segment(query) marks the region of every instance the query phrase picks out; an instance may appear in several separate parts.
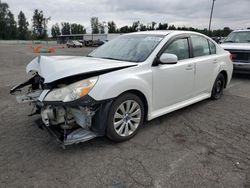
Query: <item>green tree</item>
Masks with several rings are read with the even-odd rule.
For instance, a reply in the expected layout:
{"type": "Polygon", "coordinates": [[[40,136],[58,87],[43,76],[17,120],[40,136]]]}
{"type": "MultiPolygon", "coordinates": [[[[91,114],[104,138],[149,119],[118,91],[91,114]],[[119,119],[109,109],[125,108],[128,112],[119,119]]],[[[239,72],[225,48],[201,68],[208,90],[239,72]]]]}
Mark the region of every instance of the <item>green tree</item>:
{"type": "Polygon", "coordinates": [[[6,24],[5,31],[6,31],[5,35],[5,39],[16,39],[17,37],[17,27],[15,19],[14,21],[14,16],[10,11],[7,13],[6,20],[6,24]]]}
{"type": "Polygon", "coordinates": [[[114,21],[109,21],[108,24],[108,33],[116,33],[117,31],[117,27],[114,21]]]}
{"type": "Polygon", "coordinates": [[[147,30],[147,26],[143,24],[140,24],[140,26],[139,30],[142,31],[146,31],[147,30]]]}
{"type": "Polygon", "coordinates": [[[9,9],[9,7],[7,3],[2,3],[1,0],[0,1],[0,39],[15,39],[17,36],[17,30],[16,21],[14,20],[14,16],[9,9]]]}
{"type": "Polygon", "coordinates": [[[28,30],[29,23],[28,23],[24,13],[21,10],[18,16],[18,39],[24,40],[28,39],[29,35],[29,31],[28,30]]]}
{"type": "Polygon", "coordinates": [[[222,32],[223,34],[223,36],[225,36],[229,35],[232,31],[229,27],[224,27],[222,32]]]}
{"type": "Polygon", "coordinates": [[[140,22],[138,21],[134,22],[133,22],[132,26],[130,28],[130,32],[135,32],[139,30],[140,22]]]}
{"type": "Polygon", "coordinates": [[[1,0],[0,1],[0,39],[5,39],[6,29],[6,19],[8,11],[9,6],[8,5],[7,3],[2,3],[1,0]]]}
{"type": "Polygon", "coordinates": [[[129,27],[127,25],[122,27],[121,27],[119,32],[122,33],[129,33],[130,31],[129,27]]]}
{"type": "Polygon", "coordinates": [[[102,34],[106,33],[105,32],[105,22],[101,23],[100,22],[98,26],[99,28],[99,32],[102,34]]]}
{"type": "Polygon", "coordinates": [[[52,25],[51,32],[52,38],[54,38],[55,40],[56,36],[61,34],[59,24],[57,23],[54,25],[52,25]]]}
{"type": "Polygon", "coordinates": [[[155,30],[156,22],[152,21],[154,22],[151,22],[149,25],[148,23],[147,30],[155,30]]]}
{"type": "Polygon", "coordinates": [[[35,9],[32,21],[33,23],[32,28],[33,26],[33,35],[35,39],[43,39],[47,38],[47,23],[50,18],[45,18],[42,10],[35,9]]]}
{"type": "Polygon", "coordinates": [[[99,22],[98,17],[92,17],[90,21],[91,23],[92,33],[94,34],[98,34],[99,32],[99,22]]]}
{"type": "Polygon", "coordinates": [[[158,30],[167,30],[168,28],[168,23],[162,23],[164,24],[160,23],[159,23],[157,28],[155,29],[158,30]]]}
{"type": "Polygon", "coordinates": [[[188,28],[184,26],[182,27],[178,27],[177,30],[181,30],[186,31],[188,30],[188,28]]]}
{"type": "Polygon", "coordinates": [[[71,30],[71,34],[79,34],[78,28],[78,24],[74,23],[70,25],[71,30]]]}
{"type": "Polygon", "coordinates": [[[176,30],[176,27],[173,25],[171,25],[167,28],[170,30],[176,30]]]}
{"type": "Polygon", "coordinates": [[[86,32],[86,30],[83,25],[74,23],[70,25],[72,35],[73,34],[85,34],[86,32]]]}
{"type": "Polygon", "coordinates": [[[67,22],[63,22],[62,24],[61,22],[61,33],[62,35],[66,35],[71,34],[70,25],[71,24],[67,22]]]}
{"type": "Polygon", "coordinates": [[[187,30],[192,31],[196,31],[198,30],[192,27],[188,27],[190,28],[187,30]]]}

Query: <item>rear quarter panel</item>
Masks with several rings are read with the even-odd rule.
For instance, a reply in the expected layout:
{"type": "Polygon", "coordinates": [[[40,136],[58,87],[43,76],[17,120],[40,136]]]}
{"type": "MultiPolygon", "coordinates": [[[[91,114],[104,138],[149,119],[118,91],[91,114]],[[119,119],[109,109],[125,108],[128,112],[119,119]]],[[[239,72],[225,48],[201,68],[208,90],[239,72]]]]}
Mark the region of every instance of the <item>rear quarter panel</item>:
{"type": "Polygon", "coordinates": [[[226,88],[229,85],[232,77],[233,69],[233,63],[230,57],[230,53],[227,51],[226,51],[218,45],[217,48],[218,54],[217,52],[218,56],[218,63],[219,61],[217,71],[218,73],[222,71],[226,71],[227,75],[227,79],[226,88]]]}

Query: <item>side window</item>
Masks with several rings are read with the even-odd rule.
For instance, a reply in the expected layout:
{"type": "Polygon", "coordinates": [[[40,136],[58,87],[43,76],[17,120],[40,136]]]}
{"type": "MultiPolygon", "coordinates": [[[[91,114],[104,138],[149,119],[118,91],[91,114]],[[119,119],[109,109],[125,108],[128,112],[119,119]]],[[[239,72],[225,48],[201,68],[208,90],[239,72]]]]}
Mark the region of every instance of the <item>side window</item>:
{"type": "Polygon", "coordinates": [[[189,54],[189,48],[188,41],[185,37],[184,39],[178,39],[171,43],[164,52],[165,53],[175,54],[178,58],[178,60],[188,59],[190,57],[189,54]]]}
{"type": "Polygon", "coordinates": [[[210,54],[216,54],[216,47],[214,43],[209,40],[208,39],[210,48],[210,54]]]}
{"type": "Polygon", "coordinates": [[[193,53],[195,58],[196,57],[208,55],[210,54],[210,48],[209,50],[208,40],[206,38],[199,36],[194,35],[192,36],[191,37],[192,44],[193,48],[193,53]]]}

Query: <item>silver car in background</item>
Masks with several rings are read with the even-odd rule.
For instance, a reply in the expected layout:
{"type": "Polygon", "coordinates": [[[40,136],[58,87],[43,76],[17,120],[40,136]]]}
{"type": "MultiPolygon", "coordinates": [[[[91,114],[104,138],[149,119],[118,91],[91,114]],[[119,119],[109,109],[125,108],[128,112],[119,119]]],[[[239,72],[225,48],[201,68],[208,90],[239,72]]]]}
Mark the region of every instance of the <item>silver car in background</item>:
{"type": "Polygon", "coordinates": [[[82,48],[83,46],[83,44],[75,40],[71,41],[68,41],[66,44],[66,45],[69,49],[71,47],[75,48],[79,47],[82,48]]]}
{"type": "Polygon", "coordinates": [[[221,45],[221,47],[230,52],[234,66],[234,73],[245,73],[250,74],[250,29],[246,29],[248,30],[238,30],[234,31],[228,35],[228,36],[221,45]]]}

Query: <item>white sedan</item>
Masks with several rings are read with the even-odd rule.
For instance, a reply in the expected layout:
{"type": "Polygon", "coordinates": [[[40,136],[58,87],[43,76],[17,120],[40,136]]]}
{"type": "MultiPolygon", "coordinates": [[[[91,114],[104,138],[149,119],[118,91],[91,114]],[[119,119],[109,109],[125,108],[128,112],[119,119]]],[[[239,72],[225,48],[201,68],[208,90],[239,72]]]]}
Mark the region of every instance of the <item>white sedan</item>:
{"type": "Polygon", "coordinates": [[[69,49],[71,47],[75,48],[79,47],[82,48],[83,46],[84,45],[80,42],[75,40],[71,41],[68,41],[66,44],[66,45],[69,49]]]}
{"type": "Polygon", "coordinates": [[[219,99],[223,93],[223,89],[227,87],[231,79],[233,67],[229,52],[225,51],[210,38],[199,33],[182,31],[147,31],[123,35],[103,45],[85,57],[61,56],[41,56],[36,58],[27,65],[26,72],[34,75],[29,80],[12,88],[10,92],[14,95],[24,87],[29,87],[28,93],[17,96],[18,103],[31,102],[36,106],[35,114],[40,114],[42,120],[39,126],[45,128],[59,139],[63,145],[67,145],[86,141],[98,136],[106,136],[115,141],[126,141],[135,135],[146,120],[150,120],[208,98],[219,99]]]}

